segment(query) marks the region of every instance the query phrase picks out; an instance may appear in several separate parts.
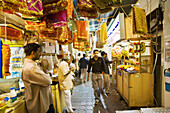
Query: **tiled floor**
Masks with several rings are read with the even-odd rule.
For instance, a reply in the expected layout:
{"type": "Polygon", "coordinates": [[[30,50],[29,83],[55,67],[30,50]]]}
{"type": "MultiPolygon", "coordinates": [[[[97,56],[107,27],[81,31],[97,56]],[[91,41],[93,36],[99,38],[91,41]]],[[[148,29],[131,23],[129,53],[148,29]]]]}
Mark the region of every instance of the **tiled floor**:
{"type": "Polygon", "coordinates": [[[116,110],[122,110],[127,109],[127,106],[124,101],[120,101],[120,99],[119,95],[115,91],[111,89],[110,92],[110,94],[108,96],[103,94],[101,96],[101,103],[95,105],[95,101],[94,92],[92,87],[92,83],[90,80],[89,82],[78,85],[74,87],[72,95],[72,106],[77,109],[73,112],[78,113],[115,113],[116,110]]]}

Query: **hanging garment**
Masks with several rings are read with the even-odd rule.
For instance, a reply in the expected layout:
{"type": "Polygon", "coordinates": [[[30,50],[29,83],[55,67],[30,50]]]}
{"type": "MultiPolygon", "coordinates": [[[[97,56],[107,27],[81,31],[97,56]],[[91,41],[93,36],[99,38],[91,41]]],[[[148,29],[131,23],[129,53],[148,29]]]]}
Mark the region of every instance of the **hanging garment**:
{"type": "Polygon", "coordinates": [[[148,32],[147,27],[146,14],[144,10],[144,9],[139,8],[137,7],[133,7],[133,31],[135,34],[138,33],[147,33],[148,32]]]}
{"type": "Polygon", "coordinates": [[[107,13],[115,9],[111,7],[107,7],[109,8],[102,9],[98,8],[98,12],[104,14],[102,13],[107,13]]]}
{"type": "Polygon", "coordinates": [[[58,12],[66,9],[68,4],[68,0],[43,0],[43,14],[45,15],[54,14],[52,13],[57,13],[58,12]]]}
{"type": "Polygon", "coordinates": [[[89,21],[83,21],[77,20],[77,32],[78,40],[84,41],[88,41],[87,40],[89,36],[89,21]]]}
{"type": "Polygon", "coordinates": [[[47,15],[44,17],[44,21],[46,21],[46,24],[47,28],[55,27],[53,28],[59,27],[66,26],[67,18],[67,10],[62,10],[64,11],[60,11],[56,13],[47,15]]]}
{"type": "Polygon", "coordinates": [[[108,37],[107,32],[107,27],[106,23],[103,23],[100,27],[100,37],[102,43],[103,41],[105,44],[108,37]]]}
{"type": "Polygon", "coordinates": [[[122,2],[122,0],[93,0],[98,8],[103,9],[111,7],[118,5],[120,5],[122,2]]]}
{"type": "Polygon", "coordinates": [[[72,17],[73,11],[73,0],[68,0],[67,13],[68,20],[69,19],[73,18],[72,17]]]}

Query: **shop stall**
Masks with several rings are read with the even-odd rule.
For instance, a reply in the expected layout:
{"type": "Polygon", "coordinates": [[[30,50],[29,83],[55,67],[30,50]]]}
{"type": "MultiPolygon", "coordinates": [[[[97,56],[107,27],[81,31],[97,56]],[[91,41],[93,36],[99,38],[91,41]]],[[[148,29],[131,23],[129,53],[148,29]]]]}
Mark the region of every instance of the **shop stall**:
{"type": "MultiPolygon", "coordinates": [[[[125,19],[124,17],[125,38],[122,40],[119,39],[123,36],[117,36],[119,40],[118,40],[113,43],[112,54],[112,59],[116,59],[115,64],[113,70],[113,74],[117,75],[116,76],[116,88],[121,97],[125,100],[129,107],[154,106],[154,75],[152,74],[153,62],[153,55],[152,46],[151,42],[149,38],[149,34],[147,34],[147,30],[146,15],[143,9],[134,6],[130,14],[125,19]],[[141,14],[141,16],[138,15],[141,14]]],[[[120,31],[120,35],[123,32],[121,31],[120,31]]],[[[111,39],[116,37],[112,37],[111,39]]]]}

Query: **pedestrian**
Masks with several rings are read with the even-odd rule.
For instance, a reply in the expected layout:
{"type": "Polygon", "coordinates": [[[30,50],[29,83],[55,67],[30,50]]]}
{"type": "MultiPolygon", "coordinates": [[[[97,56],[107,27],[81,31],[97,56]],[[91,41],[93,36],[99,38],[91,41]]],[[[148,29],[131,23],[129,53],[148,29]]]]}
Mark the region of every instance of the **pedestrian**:
{"type": "Polygon", "coordinates": [[[72,108],[71,99],[71,91],[69,91],[73,88],[72,75],[72,71],[70,67],[69,69],[69,66],[71,62],[71,60],[69,56],[64,56],[63,61],[59,64],[58,69],[58,78],[60,86],[60,88],[62,91],[64,95],[65,107],[66,105],[67,112],[72,113],[74,113],[72,108]]]}
{"type": "Polygon", "coordinates": [[[78,53],[76,62],[76,66],[78,75],[79,78],[81,74],[81,72],[79,68],[79,62],[81,55],[82,54],[78,53]]]}
{"type": "MultiPolygon", "coordinates": [[[[110,73],[109,73],[109,67],[108,66],[110,66],[110,63],[112,63],[111,61],[108,60],[108,58],[107,58],[107,53],[104,52],[105,51],[101,52],[101,55],[103,59],[104,59],[106,66],[106,69],[105,72],[104,72],[103,77],[104,77],[104,87],[103,87],[103,90],[105,90],[105,93],[108,95],[109,94],[109,89],[110,89],[110,73]]],[[[104,91],[103,92],[104,92],[104,91]]]]}
{"type": "Polygon", "coordinates": [[[81,58],[79,62],[79,66],[81,71],[80,81],[85,83],[86,81],[87,83],[87,78],[86,77],[87,73],[87,69],[88,61],[86,58],[86,54],[83,54],[83,58],[81,58]]]}
{"type": "Polygon", "coordinates": [[[46,73],[42,70],[40,68],[36,63],[35,61],[39,59],[40,55],[40,45],[39,45],[35,43],[29,43],[24,47],[24,51],[26,55],[26,57],[24,60],[24,65],[23,65],[21,78],[24,84],[25,88],[25,98],[27,111],[30,113],[55,113],[53,105],[53,101],[51,87],[52,81],[47,71],[46,72],[46,73]]]}
{"type": "Polygon", "coordinates": [[[98,50],[94,50],[93,52],[94,56],[93,57],[89,62],[88,68],[87,73],[88,71],[88,78],[90,73],[91,67],[92,69],[92,85],[94,90],[95,100],[95,104],[98,104],[100,101],[100,95],[102,91],[102,86],[103,76],[102,72],[103,74],[106,69],[105,64],[105,63],[103,59],[104,58],[98,57],[98,50]]]}

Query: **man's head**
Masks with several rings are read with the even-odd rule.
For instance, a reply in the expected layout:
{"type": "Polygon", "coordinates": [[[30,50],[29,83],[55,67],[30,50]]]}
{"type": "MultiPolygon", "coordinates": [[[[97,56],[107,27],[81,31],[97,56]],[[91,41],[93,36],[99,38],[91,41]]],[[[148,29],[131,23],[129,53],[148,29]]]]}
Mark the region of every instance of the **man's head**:
{"type": "Polygon", "coordinates": [[[48,70],[49,68],[49,63],[47,59],[42,59],[40,65],[43,69],[44,70],[48,70]]]}
{"type": "Polygon", "coordinates": [[[78,57],[79,56],[82,54],[78,53],[78,57]]]}
{"type": "Polygon", "coordinates": [[[63,57],[63,60],[67,62],[69,65],[71,63],[71,59],[70,56],[66,55],[63,57]]]}
{"type": "Polygon", "coordinates": [[[83,57],[86,57],[86,54],[83,54],[83,57]]]}
{"type": "Polygon", "coordinates": [[[35,43],[30,43],[25,46],[24,47],[24,51],[26,55],[26,57],[28,57],[33,60],[34,60],[34,61],[39,59],[40,55],[40,45],[35,43]]]}
{"type": "Polygon", "coordinates": [[[98,50],[97,49],[93,51],[94,57],[98,57],[98,50]]]}
{"type": "Polygon", "coordinates": [[[103,56],[104,58],[105,53],[103,50],[101,53],[102,58],[103,56]]]}

